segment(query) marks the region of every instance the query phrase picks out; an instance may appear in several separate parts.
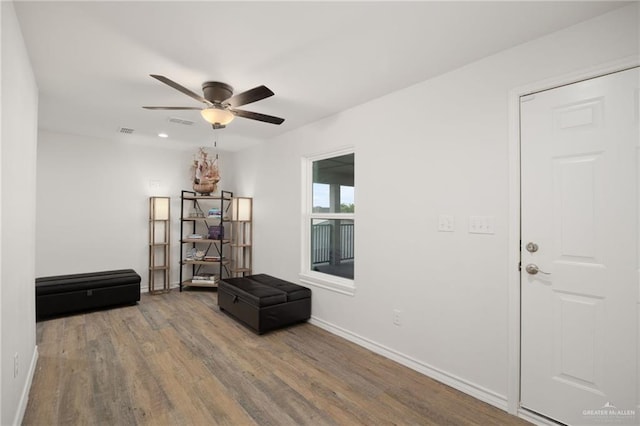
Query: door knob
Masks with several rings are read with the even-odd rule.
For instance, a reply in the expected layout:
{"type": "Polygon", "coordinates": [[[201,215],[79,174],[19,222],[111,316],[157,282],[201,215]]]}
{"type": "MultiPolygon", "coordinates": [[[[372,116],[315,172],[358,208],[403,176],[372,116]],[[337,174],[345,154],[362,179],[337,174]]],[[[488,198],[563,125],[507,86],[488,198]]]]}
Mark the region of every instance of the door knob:
{"type": "Polygon", "coordinates": [[[534,264],[528,264],[525,268],[526,272],[532,275],[535,275],[539,273],[547,275],[551,275],[550,273],[540,270],[538,266],[534,264]]]}
{"type": "Polygon", "coordinates": [[[539,248],[539,247],[536,243],[532,242],[529,242],[526,246],[527,251],[528,251],[531,253],[537,252],[539,248]]]}

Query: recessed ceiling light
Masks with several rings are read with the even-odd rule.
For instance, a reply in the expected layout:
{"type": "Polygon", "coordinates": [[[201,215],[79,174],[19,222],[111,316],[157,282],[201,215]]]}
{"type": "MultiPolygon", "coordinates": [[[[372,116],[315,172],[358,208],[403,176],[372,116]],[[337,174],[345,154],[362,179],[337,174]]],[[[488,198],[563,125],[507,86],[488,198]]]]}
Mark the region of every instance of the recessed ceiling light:
{"type": "Polygon", "coordinates": [[[169,135],[166,133],[160,132],[162,133],[158,133],[158,137],[163,138],[168,138],[169,135]]]}

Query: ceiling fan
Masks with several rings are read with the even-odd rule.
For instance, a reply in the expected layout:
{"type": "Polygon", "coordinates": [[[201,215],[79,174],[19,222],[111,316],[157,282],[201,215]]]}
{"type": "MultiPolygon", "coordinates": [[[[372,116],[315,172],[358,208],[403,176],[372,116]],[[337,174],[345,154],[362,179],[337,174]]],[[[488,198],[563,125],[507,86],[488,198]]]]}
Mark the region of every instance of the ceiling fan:
{"type": "Polygon", "coordinates": [[[272,91],[263,85],[238,94],[234,96],[232,87],[226,83],[211,81],[202,83],[203,97],[164,76],[151,74],[150,76],[204,104],[205,108],[197,107],[145,106],[142,108],[153,110],[200,110],[204,119],[213,125],[214,129],[223,128],[233,120],[236,116],[278,125],[284,122],[284,118],[243,110],[235,108],[264,99],[274,95],[272,91]]]}

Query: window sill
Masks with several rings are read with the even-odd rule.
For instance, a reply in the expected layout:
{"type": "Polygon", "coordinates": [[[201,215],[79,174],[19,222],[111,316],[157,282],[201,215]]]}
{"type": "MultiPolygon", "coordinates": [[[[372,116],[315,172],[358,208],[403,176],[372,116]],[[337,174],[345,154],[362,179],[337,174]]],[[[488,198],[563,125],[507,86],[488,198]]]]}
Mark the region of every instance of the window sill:
{"type": "Polygon", "coordinates": [[[354,280],[351,280],[337,277],[326,274],[311,272],[307,272],[305,273],[300,273],[299,277],[301,282],[308,285],[332,291],[338,293],[354,297],[356,288],[354,280]]]}

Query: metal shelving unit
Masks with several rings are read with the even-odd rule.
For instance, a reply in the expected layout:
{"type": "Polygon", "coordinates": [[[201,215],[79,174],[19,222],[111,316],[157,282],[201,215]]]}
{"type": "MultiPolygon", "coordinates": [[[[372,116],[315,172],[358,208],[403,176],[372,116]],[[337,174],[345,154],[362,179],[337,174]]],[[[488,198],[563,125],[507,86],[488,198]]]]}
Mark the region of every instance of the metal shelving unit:
{"type": "Polygon", "coordinates": [[[220,279],[230,276],[229,268],[228,247],[230,240],[224,237],[230,233],[229,218],[229,211],[233,194],[229,191],[221,191],[220,195],[204,196],[192,191],[182,190],[181,195],[180,260],[180,292],[185,286],[196,287],[208,287],[217,288],[220,279]],[[211,227],[217,227],[218,233],[212,238],[211,227]],[[207,215],[213,209],[218,209],[219,215],[207,215]],[[195,251],[203,256],[190,257],[189,253],[195,251]],[[201,236],[195,239],[193,235],[201,236]]]}

